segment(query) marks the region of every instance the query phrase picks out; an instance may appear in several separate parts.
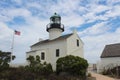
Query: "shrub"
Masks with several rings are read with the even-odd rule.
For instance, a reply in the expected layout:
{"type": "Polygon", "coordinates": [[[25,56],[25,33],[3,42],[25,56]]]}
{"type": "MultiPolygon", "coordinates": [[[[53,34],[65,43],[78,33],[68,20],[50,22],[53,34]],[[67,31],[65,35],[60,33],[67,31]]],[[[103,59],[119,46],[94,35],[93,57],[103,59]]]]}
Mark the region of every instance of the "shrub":
{"type": "MultiPolygon", "coordinates": [[[[0,71],[2,71],[9,68],[9,63],[11,60],[11,53],[9,52],[4,52],[0,51],[0,71]]],[[[12,56],[12,60],[16,59],[15,58],[15,56],[12,56]]]]}
{"type": "Polygon", "coordinates": [[[105,68],[102,72],[103,75],[107,75],[117,78],[115,77],[120,78],[120,66],[116,66],[116,67],[106,69],[105,68]]]}
{"type": "Polygon", "coordinates": [[[92,76],[91,73],[88,73],[88,77],[91,77],[92,76]]]}
{"type": "Polygon", "coordinates": [[[34,80],[35,76],[35,74],[30,72],[31,71],[25,71],[25,69],[23,68],[14,68],[10,70],[10,73],[8,79],[11,80],[34,80]]]}
{"type": "Polygon", "coordinates": [[[27,70],[33,72],[38,75],[48,75],[52,73],[53,71],[51,64],[49,63],[44,62],[43,64],[41,63],[39,55],[38,57],[37,55],[35,59],[33,56],[30,56],[26,59],[31,63],[29,65],[24,68],[27,70]]]}
{"type": "Polygon", "coordinates": [[[56,70],[58,74],[62,72],[66,72],[72,75],[75,75],[86,76],[86,72],[88,65],[87,60],[84,59],[77,56],[68,55],[68,56],[63,57],[58,59],[56,63],[57,63],[56,68],[56,70]]]}

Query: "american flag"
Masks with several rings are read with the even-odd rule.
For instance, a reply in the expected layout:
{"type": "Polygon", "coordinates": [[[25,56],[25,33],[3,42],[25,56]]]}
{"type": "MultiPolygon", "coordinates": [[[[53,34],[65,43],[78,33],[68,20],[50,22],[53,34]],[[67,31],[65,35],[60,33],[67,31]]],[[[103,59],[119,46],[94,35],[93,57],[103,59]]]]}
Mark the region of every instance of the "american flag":
{"type": "Polygon", "coordinates": [[[15,31],[17,30],[14,31],[15,35],[20,35],[20,31],[15,31]]]}

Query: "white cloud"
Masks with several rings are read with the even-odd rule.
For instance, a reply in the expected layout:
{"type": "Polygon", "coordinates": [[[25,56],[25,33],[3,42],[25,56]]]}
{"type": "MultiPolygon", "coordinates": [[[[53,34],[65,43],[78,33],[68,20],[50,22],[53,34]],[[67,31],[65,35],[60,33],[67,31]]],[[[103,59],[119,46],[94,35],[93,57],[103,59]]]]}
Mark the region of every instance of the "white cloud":
{"type": "Polygon", "coordinates": [[[105,45],[111,43],[120,42],[119,36],[120,32],[120,28],[117,28],[115,32],[107,32],[109,31],[109,27],[110,25],[108,23],[110,19],[120,16],[120,10],[119,12],[120,6],[118,5],[112,5],[120,2],[120,0],[107,0],[107,5],[104,5],[98,4],[99,0],[88,1],[88,3],[87,4],[83,3],[81,3],[82,1],[78,0],[72,1],[74,0],[63,0],[55,1],[57,2],[47,0],[46,2],[36,1],[24,3],[24,5],[22,5],[22,0],[13,0],[18,4],[22,6],[19,8],[14,7],[10,8],[0,8],[1,12],[0,13],[0,45],[0,49],[5,51],[9,51],[11,46],[12,37],[13,31],[12,29],[16,29],[22,32],[20,36],[15,36],[15,48],[14,52],[17,57],[17,61],[20,62],[19,59],[20,61],[23,57],[25,60],[25,52],[29,50],[29,46],[33,44],[39,40],[39,38],[43,38],[44,39],[48,38],[48,34],[46,31],[46,26],[49,22],[49,17],[55,12],[59,13],[60,14],[62,18],[62,22],[65,26],[66,31],[64,32],[66,33],[70,32],[71,27],[78,27],[76,28],[82,27],[81,25],[99,20],[103,20],[104,22],[97,23],[94,25],[90,27],[79,33],[80,37],[82,34],[82,39],[85,44],[85,57],[92,62],[98,60],[103,48],[104,48],[105,45]],[[18,16],[20,16],[24,18],[26,24],[20,25],[16,24],[12,26],[13,25],[8,25],[4,22],[8,22],[14,20],[12,19],[18,16]],[[37,14],[33,15],[33,12],[29,10],[31,10],[31,8],[35,9],[39,12],[37,14]],[[104,14],[98,15],[96,14],[106,11],[104,14]],[[80,4],[84,4],[85,6],[80,5],[80,4]],[[91,56],[88,55],[92,54],[91,55],[91,56]]]}
{"type": "Polygon", "coordinates": [[[58,2],[58,3],[53,4],[55,5],[51,5],[50,11],[55,12],[57,11],[59,13],[60,12],[61,14],[61,12],[66,14],[67,12],[68,16],[70,14],[75,10],[77,10],[75,9],[79,7],[79,0],[75,0],[75,1],[70,0],[64,1],[66,0],[61,0],[59,1],[58,2]]]}
{"type": "Polygon", "coordinates": [[[109,29],[108,25],[107,27],[107,22],[100,22],[102,23],[98,23],[90,27],[89,27],[83,31],[78,33],[81,35],[85,35],[83,36],[88,35],[97,35],[102,34],[108,31],[109,29]]]}
{"type": "Polygon", "coordinates": [[[11,34],[9,33],[14,32],[9,28],[8,27],[5,23],[1,22],[0,23],[0,39],[9,37],[11,34]]]}
{"type": "Polygon", "coordinates": [[[66,26],[70,28],[71,27],[78,27],[85,22],[83,18],[80,16],[76,14],[73,15],[69,16],[67,16],[62,18],[62,21],[65,25],[66,26]]]}
{"type": "Polygon", "coordinates": [[[20,5],[22,4],[22,0],[12,0],[15,2],[20,5]]]}
{"type": "Polygon", "coordinates": [[[105,46],[105,45],[117,43],[120,43],[120,37],[119,39],[120,35],[119,36],[120,32],[120,28],[118,28],[115,32],[107,33],[95,36],[90,36],[90,35],[82,37],[82,39],[85,44],[85,57],[88,61],[89,59],[89,62],[96,63],[100,58],[100,56],[105,46]]]}
{"type": "MultiPolygon", "coordinates": [[[[49,21],[40,19],[37,17],[32,16],[30,12],[26,9],[22,8],[18,9],[15,8],[11,10],[5,10],[6,15],[4,15],[8,17],[5,19],[9,19],[10,22],[14,17],[20,16],[23,17],[26,21],[27,24],[23,25],[17,25],[17,22],[15,26],[14,24],[12,28],[17,30],[21,32],[21,35],[19,36],[15,35],[14,40],[14,53],[16,56],[17,57],[15,61],[16,63],[16,61],[21,63],[21,61],[19,61],[22,57],[22,61],[26,60],[25,59],[26,52],[28,51],[30,46],[35,43],[38,42],[38,41],[40,37],[45,39],[46,37],[47,39],[48,35],[46,31],[45,33],[46,29],[46,25],[49,23],[47,22],[49,21]],[[10,11],[12,12],[9,12],[10,11]],[[8,12],[10,13],[7,13],[8,12]]],[[[0,23],[1,27],[0,25],[0,50],[7,51],[11,51],[11,47],[12,43],[13,33],[14,31],[7,26],[4,22],[6,21],[2,20],[0,23]]]]}
{"type": "Polygon", "coordinates": [[[93,22],[97,20],[102,20],[106,21],[110,18],[114,18],[115,17],[120,16],[120,10],[119,12],[120,6],[120,5],[113,5],[115,6],[111,5],[107,5],[93,4],[89,4],[89,6],[87,10],[87,13],[83,15],[83,17],[86,21],[87,19],[87,22],[93,22]],[[103,15],[102,13],[103,11],[104,13],[103,15]],[[100,14],[101,13],[101,15],[96,15],[99,14],[100,14]]]}
{"type": "Polygon", "coordinates": [[[117,5],[118,6],[113,6],[111,10],[110,10],[105,14],[106,15],[104,16],[109,18],[110,17],[114,18],[115,17],[120,16],[120,10],[119,12],[120,8],[120,4],[119,6],[117,5]]]}
{"type": "Polygon", "coordinates": [[[116,31],[117,35],[118,34],[120,33],[120,28],[117,28],[116,31]]]}
{"type": "Polygon", "coordinates": [[[111,6],[115,4],[120,2],[120,0],[106,0],[107,5],[110,5],[111,6]]]}
{"type": "Polygon", "coordinates": [[[4,9],[4,7],[1,11],[3,12],[0,13],[0,17],[1,19],[0,20],[5,22],[10,21],[12,21],[13,18],[19,16],[26,17],[26,18],[30,16],[31,15],[30,11],[26,10],[28,9],[20,8],[16,8],[4,9]]]}
{"type": "Polygon", "coordinates": [[[109,10],[111,7],[103,5],[98,5],[100,6],[95,5],[94,7],[95,7],[93,12],[96,13],[100,13],[104,11],[109,10]]]}
{"type": "Polygon", "coordinates": [[[0,49],[6,51],[10,51],[10,48],[12,47],[10,47],[12,43],[11,44],[12,41],[12,36],[13,38],[12,34],[13,36],[13,30],[12,30],[9,28],[8,27],[5,23],[0,22],[0,49]]]}

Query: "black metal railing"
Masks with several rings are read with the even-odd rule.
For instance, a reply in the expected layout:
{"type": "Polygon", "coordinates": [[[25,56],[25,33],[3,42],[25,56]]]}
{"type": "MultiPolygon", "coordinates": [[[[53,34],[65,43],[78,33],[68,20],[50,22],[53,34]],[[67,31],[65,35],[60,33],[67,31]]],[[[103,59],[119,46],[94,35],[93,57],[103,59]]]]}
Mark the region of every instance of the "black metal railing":
{"type": "Polygon", "coordinates": [[[46,30],[48,31],[53,28],[57,28],[62,30],[63,32],[64,30],[64,25],[62,24],[52,23],[54,24],[49,23],[51,24],[48,24],[46,30]]]}

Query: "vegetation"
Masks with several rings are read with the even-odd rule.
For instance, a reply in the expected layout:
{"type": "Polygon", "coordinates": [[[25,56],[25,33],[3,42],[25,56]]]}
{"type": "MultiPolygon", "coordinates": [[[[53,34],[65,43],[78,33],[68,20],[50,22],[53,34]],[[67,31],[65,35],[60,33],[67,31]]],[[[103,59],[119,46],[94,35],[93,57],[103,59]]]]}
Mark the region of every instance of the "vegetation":
{"type": "Polygon", "coordinates": [[[87,73],[89,74],[86,76],[91,77],[92,76],[91,73],[87,73]]]}
{"type": "MultiPolygon", "coordinates": [[[[9,52],[4,52],[0,51],[0,71],[5,70],[3,69],[8,69],[9,67],[9,63],[11,60],[11,53],[9,52]]],[[[12,56],[12,60],[16,59],[15,58],[15,56],[12,56]]]]}
{"type": "MultiPolygon", "coordinates": [[[[46,78],[48,78],[46,77],[53,73],[52,67],[51,64],[48,64],[45,62],[42,64],[40,60],[40,58],[41,57],[37,56],[34,58],[33,56],[29,56],[27,59],[29,63],[30,64],[24,67],[23,66],[16,68],[9,68],[8,66],[8,69],[5,69],[4,67],[3,71],[0,72],[0,80],[42,80],[46,78]]],[[[9,67],[9,64],[8,65],[9,67]]]]}
{"type": "Polygon", "coordinates": [[[57,69],[56,70],[58,74],[62,72],[66,72],[70,74],[71,75],[85,76],[86,76],[86,72],[88,65],[87,61],[84,59],[77,56],[68,55],[70,56],[66,56],[58,59],[57,62],[57,66],[56,64],[57,69]]]}
{"type": "Polygon", "coordinates": [[[103,70],[102,74],[104,75],[108,75],[115,78],[120,78],[120,66],[115,67],[106,69],[103,70]]]}
{"type": "Polygon", "coordinates": [[[37,55],[35,59],[33,56],[29,56],[27,59],[30,64],[24,68],[27,70],[33,72],[39,75],[48,75],[52,73],[53,71],[52,66],[49,62],[48,64],[45,62],[42,64],[40,60],[40,57],[38,56],[37,55]]]}
{"type": "MultiPolygon", "coordinates": [[[[29,65],[23,67],[23,66],[15,68],[8,67],[6,70],[5,68],[1,71],[0,72],[0,80],[84,80],[86,79],[81,77],[81,76],[85,76],[86,72],[87,65],[88,67],[87,61],[82,58],[73,56],[70,55],[70,56],[63,57],[63,61],[62,58],[59,58],[57,61],[57,73],[61,73],[58,75],[56,75],[56,72],[53,72],[51,64],[44,62],[45,63],[41,63],[40,58],[39,56],[33,57],[34,56],[29,56],[27,59],[27,60],[29,63],[29,65]],[[61,64],[64,65],[61,68],[61,64]],[[63,64],[61,63],[65,63],[66,64],[63,64]],[[67,75],[66,73],[67,71],[67,75]]],[[[8,65],[9,67],[9,64],[8,65]]]]}

